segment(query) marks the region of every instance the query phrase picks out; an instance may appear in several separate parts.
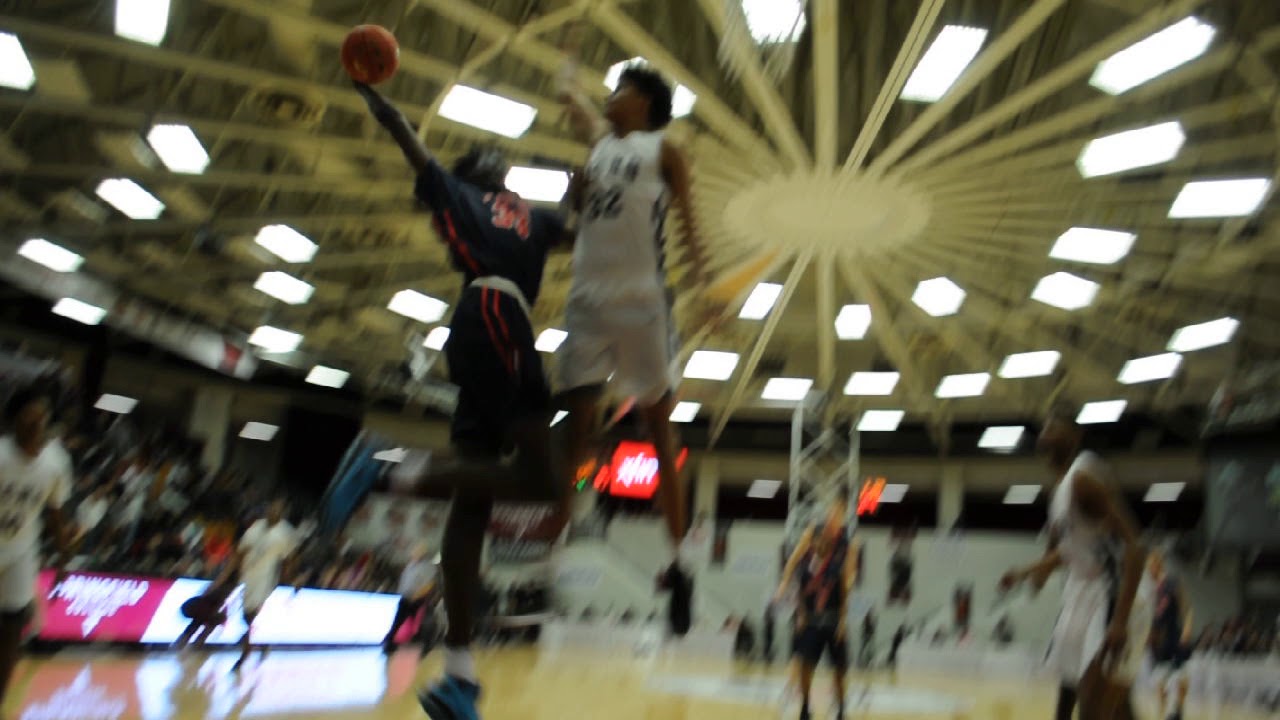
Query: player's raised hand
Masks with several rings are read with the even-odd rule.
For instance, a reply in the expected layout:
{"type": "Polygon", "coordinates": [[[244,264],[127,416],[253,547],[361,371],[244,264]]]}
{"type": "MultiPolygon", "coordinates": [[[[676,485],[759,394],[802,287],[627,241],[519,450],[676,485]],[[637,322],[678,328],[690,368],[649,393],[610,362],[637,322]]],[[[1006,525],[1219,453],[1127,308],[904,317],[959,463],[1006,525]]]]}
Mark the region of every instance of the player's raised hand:
{"type": "Polygon", "coordinates": [[[398,109],[372,87],[364,83],[353,81],[353,85],[365,100],[373,116],[381,123],[385,125],[399,120],[402,116],[398,109]]]}

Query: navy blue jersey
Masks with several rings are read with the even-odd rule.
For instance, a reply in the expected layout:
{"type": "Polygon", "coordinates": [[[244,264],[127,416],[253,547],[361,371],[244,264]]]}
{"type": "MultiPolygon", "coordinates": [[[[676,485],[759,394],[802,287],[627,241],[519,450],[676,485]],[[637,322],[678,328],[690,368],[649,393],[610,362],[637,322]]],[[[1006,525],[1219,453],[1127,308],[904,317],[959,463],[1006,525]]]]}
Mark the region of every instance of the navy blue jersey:
{"type": "Polygon", "coordinates": [[[452,264],[464,274],[467,283],[480,276],[497,276],[515,282],[531,305],[537,301],[547,251],[564,236],[564,223],[558,213],[531,207],[516,194],[506,191],[495,193],[483,191],[457,179],[434,161],[416,178],[415,195],[431,209],[436,230],[448,245],[452,264]]]}
{"type": "MultiPolygon", "coordinates": [[[[841,531],[824,553],[820,553],[812,546],[800,562],[800,601],[809,622],[828,623],[838,623],[845,593],[844,572],[846,562],[850,549],[850,542],[845,532],[841,531]]],[[[815,537],[814,545],[819,544],[815,537]]]]}

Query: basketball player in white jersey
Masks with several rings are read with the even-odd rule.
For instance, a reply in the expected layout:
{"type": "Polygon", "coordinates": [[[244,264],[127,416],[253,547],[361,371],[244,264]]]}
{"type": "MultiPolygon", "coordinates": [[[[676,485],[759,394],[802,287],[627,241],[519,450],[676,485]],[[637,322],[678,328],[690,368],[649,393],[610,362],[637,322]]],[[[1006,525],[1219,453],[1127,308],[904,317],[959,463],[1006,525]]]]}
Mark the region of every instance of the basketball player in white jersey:
{"type": "Polygon", "coordinates": [[[7,687],[18,658],[24,629],[30,621],[35,605],[42,519],[46,519],[60,552],[59,567],[70,555],[68,526],[60,510],[69,497],[72,483],[72,465],[70,457],[60,443],[49,436],[51,404],[48,394],[38,387],[21,388],[11,396],[5,407],[4,419],[8,432],[0,440],[0,707],[3,707],[7,687]]]}
{"type": "Polygon", "coordinates": [[[1057,415],[1046,422],[1037,444],[1057,479],[1049,510],[1050,547],[1048,553],[1034,565],[1007,573],[1001,584],[1006,589],[1029,579],[1038,590],[1059,567],[1067,570],[1061,613],[1055,625],[1048,664],[1059,674],[1060,690],[1056,720],[1069,720],[1078,701],[1080,720],[1130,720],[1135,718],[1129,696],[1144,650],[1151,622],[1150,587],[1143,585],[1145,551],[1139,542],[1137,527],[1121,496],[1113,488],[1110,468],[1094,453],[1081,450],[1082,431],[1072,420],[1057,415]]]}
{"type": "Polygon", "coordinates": [[[238,544],[238,567],[244,586],[242,605],[246,629],[240,641],[241,655],[233,667],[234,672],[242,668],[251,651],[251,635],[253,623],[282,578],[292,576],[292,561],[299,544],[296,529],[285,519],[286,503],[278,498],[270,504],[265,517],[253,522],[238,544]]]}
{"type": "Polygon", "coordinates": [[[695,283],[705,280],[705,263],[691,200],[689,166],[683,153],[665,137],[664,129],[672,119],[672,88],[656,71],[634,65],[625,69],[600,118],[579,95],[567,90],[563,95],[579,137],[594,144],[585,170],[577,174],[574,191],[580,216],[573,261],[574,277],[565,313],[568,336],[559,350],[560,385],[569,392],[569,460],[581,472],[591,472],[591,449],[599,418],[602,389],[611,377],[620,397],[634,398],[655,445],[659,464],[659,498],[673,548],[673,562],[664,575],[672,593],[670,619],[674,634],[683,635],[689,630],[692,582],[680,558],[680,547],[688,529],[684,488],[676,467],[676,443],[669,420],[674,384],[674,331],[664,257],[664,225],[669,201],[674,203],[684,231],[685,256],[691,261],[695,283]]]}

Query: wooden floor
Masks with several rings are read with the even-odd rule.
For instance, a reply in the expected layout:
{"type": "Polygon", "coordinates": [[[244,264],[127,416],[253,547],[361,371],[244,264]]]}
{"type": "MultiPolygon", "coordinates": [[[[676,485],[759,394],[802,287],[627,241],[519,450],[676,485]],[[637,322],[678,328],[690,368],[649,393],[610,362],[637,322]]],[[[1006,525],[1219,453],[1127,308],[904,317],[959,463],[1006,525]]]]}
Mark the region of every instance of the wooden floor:
{"type": "MultiPolygon", "coordinates": [[[[7,720],[75,720],[258,718],[304,718],[381,720],[424,718],[414,699],[414,689],[440,673],[439,652],[419,663],[415,652],[401,652],[388,660],[375,650],[276,652],[250,662],[238,677],[229,672],[234,656],[222,652],[181,656],[172,653],[124,654],[80,651],[24,662],[18,669],[3,718],[7,720]]],[[[545,655],[532,648],[488,651],[477,658],[486,685],[481,715],[487,720],[734,720],[796,718],[798,711],[780,706],[783,680],[780,670],[656,658],[633,659],[575,650],[545,655]]],[[[872,720],[1036,720],[1050,717],[1055,689],[1048,684],[1001,684],[933,677],[891,678],[855,678],[849,687],[850,717],[872,720]]],[[[1187,720],[1254,720],[1263,716],[1226,708],[1200,709],[1187,715],[1187,720]]],[[[830,677],[822,670],[815,686],[816,709],[830,708],[830,677]]]]}

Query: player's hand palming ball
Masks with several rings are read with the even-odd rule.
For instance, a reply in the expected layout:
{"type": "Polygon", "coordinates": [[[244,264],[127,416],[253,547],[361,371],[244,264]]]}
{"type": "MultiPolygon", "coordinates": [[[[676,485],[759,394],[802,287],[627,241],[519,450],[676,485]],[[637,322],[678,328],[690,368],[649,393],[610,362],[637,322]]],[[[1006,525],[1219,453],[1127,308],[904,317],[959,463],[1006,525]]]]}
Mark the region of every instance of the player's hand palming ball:
{"type": "Polygon", "coordinates": [[[345,38],[341,50],[341,58],[344,68],[353,80],[370,85],[374,85],[384,82],[392,77],[398,69],[399,61],[399,46],[393,34],[385,28],[377,25],[361,25],[352,29],[345,38]]]}

